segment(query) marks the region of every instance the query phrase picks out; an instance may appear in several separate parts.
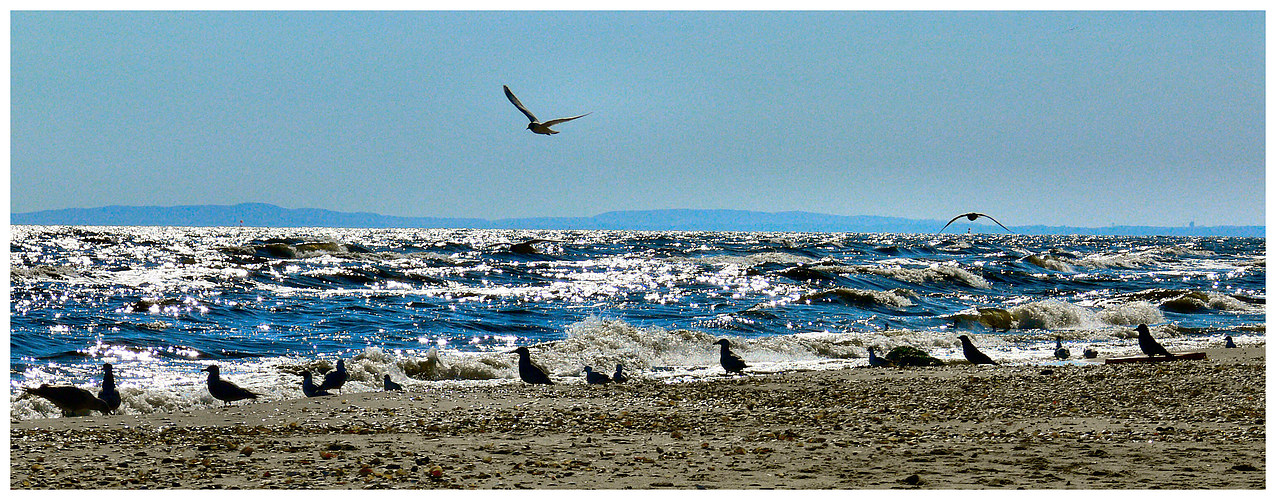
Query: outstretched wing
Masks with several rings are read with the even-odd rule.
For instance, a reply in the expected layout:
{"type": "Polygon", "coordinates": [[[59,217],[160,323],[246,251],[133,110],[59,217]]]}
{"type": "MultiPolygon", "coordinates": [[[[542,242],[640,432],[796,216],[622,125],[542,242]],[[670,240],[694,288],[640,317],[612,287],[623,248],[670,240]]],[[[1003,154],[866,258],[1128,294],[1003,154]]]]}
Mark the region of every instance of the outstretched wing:
{"type": "Polygon", "coordinates": [[[504,92],[509,101],[532,122],[538,122],[537,118],[532,113],[526,109],[515,95],[511,91],[508,87],[503,85],[504,92]]]}
{"type": "Polygon", "coordinates": [[[937,233],[941,232],[954,222],[959,219],[966,216],[966,214],[962,214],[953,218],[938,231],[937,232],[937,233]]]}
{"type": "Polygon", "coordinates": [[[565,122],[573,120],[581,117],[586,116],[591,113],[588,113],[580,115],[566,118],[561,118],[548,121],[542,124],[547,127],[552,126],[556,124],[565,122]]]}
{"type": "Polygon", "coordinates": [[[991,216],[986,214],[979,213],[976,215],[988,218],[1007,231],[1013,233],[1013,231],[1008,228],[991,216]]]}

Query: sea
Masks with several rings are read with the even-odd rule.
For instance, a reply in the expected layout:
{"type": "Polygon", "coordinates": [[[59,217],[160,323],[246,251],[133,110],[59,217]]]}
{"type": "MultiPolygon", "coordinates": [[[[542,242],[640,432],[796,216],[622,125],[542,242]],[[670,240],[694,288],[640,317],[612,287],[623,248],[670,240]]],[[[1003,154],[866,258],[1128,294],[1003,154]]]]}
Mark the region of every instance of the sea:
{"type": "Polygon", "coordinates": [[[1080,356],[1088,348],[1107,356],[1138,354],[1133,326],[1145,322],[1171,351],[1221,346],[1225,334],[1240,344],[1265,342],[1265,239],[1251,238],[818,233],[74,226],[10,225],[10,410],[13,420],[60,416],[58,408],[21,390],[43,384],[71,384],[98,392],[104,363],[112,363],[126,413],[143,414],[219,406],[207,391],[204,366],[218,364],[223,378],[259,393],[263,400],[301,398],[300,372],[324,373],[342,358],[351,376],[344,392],[380,390],[384,373],[412,391],[430,392],[458,384],[518,384],[516,346],[529,346],[533,360],[561,383],[582,383],[585,365],[607,374],[622,364],[629,377],[669,383],[724,377],[715,340],[725,339],[750,366],[745,375],[867,366],[867,348],[917,347],[942,360],[962,360],[958,335],[969,335],[980,349],[1005,365],[1091,364],[1080,356]],[[1056,340],[1072,353],[1068,360],[1054,358],[1056,340]]]}

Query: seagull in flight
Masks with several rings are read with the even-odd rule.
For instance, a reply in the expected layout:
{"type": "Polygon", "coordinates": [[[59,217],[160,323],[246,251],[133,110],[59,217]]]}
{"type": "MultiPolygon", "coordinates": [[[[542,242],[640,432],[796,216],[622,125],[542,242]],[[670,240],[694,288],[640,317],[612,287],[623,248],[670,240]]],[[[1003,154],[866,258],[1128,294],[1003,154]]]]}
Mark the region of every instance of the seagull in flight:
{"type": "Polygon", "coordinates": [[[954,222],[963,217],[967,218],[969,221],[973,221],[980,217],[988,218],[1007,231],[1013,233],[1011,230],[992,217],[986,214],[974,212],[959,215],[951,219],[942,229],[936,233],[941,232],[954,222]]]}
{"type": "Polygon", "coordinates": [[[556,131],[549,128],[557,124],[573,120],[588,115],[589,113],[571,117],[554,119],[542,123],[528,110],[524,106],[508,87],[503,85],[504,93],[510,102],[529,119],[528,129],[537,134],[550,135],[560,133],[556,131]]]}

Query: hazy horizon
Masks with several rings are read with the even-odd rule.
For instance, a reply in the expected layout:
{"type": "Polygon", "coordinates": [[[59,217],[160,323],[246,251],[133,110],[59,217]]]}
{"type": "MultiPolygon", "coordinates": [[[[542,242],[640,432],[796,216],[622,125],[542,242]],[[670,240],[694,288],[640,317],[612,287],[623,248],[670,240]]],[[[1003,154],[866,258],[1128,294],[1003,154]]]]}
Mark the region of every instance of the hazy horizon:
{"type": "Polygon", "coordinates": [[[404,217],[482,218],[587,217],[616,210],[715,209],[941,220],[970,210],[992,214],[1008,226],[1265,226],[1264,12],[226,12],[11,12],[11,213],[118,205],[151,206],[265,204],[404,217]],[[501,94],[507,84],[541,120],[590,112],[546,137],[526,131],[527,121],[501,94]]]}

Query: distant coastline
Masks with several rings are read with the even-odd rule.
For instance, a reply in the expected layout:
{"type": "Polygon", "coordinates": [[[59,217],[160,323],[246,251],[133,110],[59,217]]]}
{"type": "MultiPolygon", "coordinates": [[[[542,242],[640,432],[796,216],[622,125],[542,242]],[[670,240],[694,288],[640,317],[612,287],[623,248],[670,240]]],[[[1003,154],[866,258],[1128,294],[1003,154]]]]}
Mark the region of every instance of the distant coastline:
{"type": "MultiPolygon", "coordinates": [[[[874,216],[845,216],[804,212],[761,212],[737,210],[683,209],[608,212],[590,217],[554,217],[499,219],[416,217],[389,216],[365,212],[342,212],[320,209],[289,209],[262,203],[246,203],[234,205],[140,206],[115,206],[51,210],[11,214],[11,225],[185,226],[239,226],[268,227],[436,228],[583,230],[722,231],[906,233],[934,233],[947,221],[874,216]]],[[[1083,227],[1006,224],[1017,233],[1035,235],[1053,234],[1142,236],[1204,236],[1265,237],[1265,226],[1127,226],[1083,227]]],[[[980,222],[968,224],[976,233],[1002,233],[1001,228],[980,222]]],[[[954,223],[946,232],[961,233],[967,225],[954,223]]]]}

